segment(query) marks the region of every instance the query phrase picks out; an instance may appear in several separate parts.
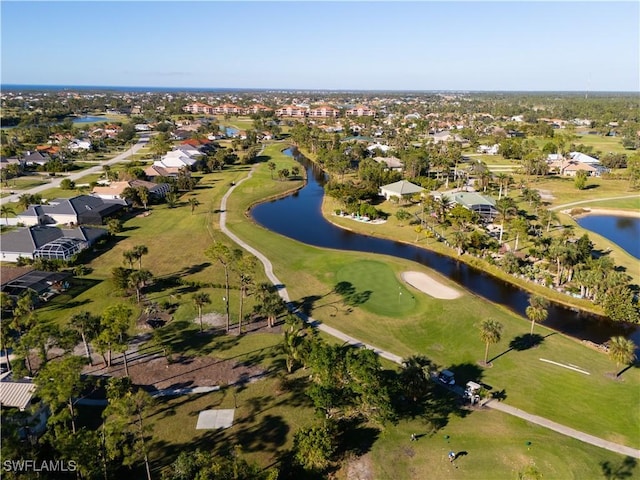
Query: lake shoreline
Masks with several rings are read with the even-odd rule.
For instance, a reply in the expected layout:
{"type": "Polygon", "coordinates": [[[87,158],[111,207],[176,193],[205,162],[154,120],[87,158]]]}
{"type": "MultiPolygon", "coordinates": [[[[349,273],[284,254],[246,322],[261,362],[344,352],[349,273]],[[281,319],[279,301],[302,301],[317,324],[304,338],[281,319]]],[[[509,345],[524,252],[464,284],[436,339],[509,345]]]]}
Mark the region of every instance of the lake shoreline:
{"type": "Polygon", "coordinates": [[[578,218],[590,215],[604,215],[624,217],[635,218],[640,218],[640,211],[632,210],[617,209],[597,208],[579,208],[580,213],[572,214],[571,211],[579,209],[571,209],[563,210],[561,213],[567,214],[573,218],[578,218]]]}

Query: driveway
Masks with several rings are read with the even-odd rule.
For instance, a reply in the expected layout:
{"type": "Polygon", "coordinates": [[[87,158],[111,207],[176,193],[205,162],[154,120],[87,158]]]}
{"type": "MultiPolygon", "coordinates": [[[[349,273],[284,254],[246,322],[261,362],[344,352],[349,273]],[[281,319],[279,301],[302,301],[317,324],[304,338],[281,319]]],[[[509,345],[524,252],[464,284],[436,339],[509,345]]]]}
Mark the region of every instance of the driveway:
{"type": "Polygon", "coordinates": [[[19,197],[24,194],[35,194],[52,188],[59,187],[63,179],[67,178],[74,181],[87,175],[101,173],[104,165],[110,165],[124,161],[144,147],[148,143],[150,136],[147,134],[143,134],[138,141],[138,142],[124,152],[100,164],[81,171],[62,176],[62,175],[53,176],[51,182],[27,190],[23,190],[11,195],[4,197],[0,199],[0,204],[5,204],[11,202],[17,202],[19,197]]]}

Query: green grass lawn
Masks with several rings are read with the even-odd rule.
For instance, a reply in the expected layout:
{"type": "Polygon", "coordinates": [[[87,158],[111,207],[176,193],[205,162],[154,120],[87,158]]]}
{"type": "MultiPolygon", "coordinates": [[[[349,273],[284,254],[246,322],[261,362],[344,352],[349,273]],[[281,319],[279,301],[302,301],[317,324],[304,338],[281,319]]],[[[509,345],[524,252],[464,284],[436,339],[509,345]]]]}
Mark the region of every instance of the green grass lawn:
{"type": "MultiPolygon", "coordinates": [[[[636,424],[640,421],[640,413],[637,408],[640,373],[638,369],[627,370],[623,383],[612,381],[605,375],[615,368],[606,356],[585,347],[573,340],[558,334],[547,336],[553,332],[539,326],[536,331],[546,337],[540,346],[526,351],[512,350],[495,361],[494,368],[482,369],[475,363],[483,358],[484,346],[479,339],[477,325],[483,318],[493,318],[504,324],[503,341],[491,351],[498,353],[508,350],[511,341],[528,332],[529,324],[525,319],[469,294],[457,300],[445,301],[414,293],[417,304],[414,311],[400,319],[375,314],[366,309],[343,305],[340,297],[332,293],[339,272],[346,266],[364,260],[383,261],[395,272],[425,268],[408,261],[368,254],[330,251],[310,247],[281,237],[245,220],[243,213],[253,199],[253,178],[239,187],[230,200],[228,223],[230,228],[269,257],[274,264],[276,273],[287,286],[293,300],[318,295],[323,301],[314,301],[312,313],[315,317],[359,339],[403,356],[423,353],[442,365],[454,366],[467,381],[479,376],[498,390],[505,389],[509,404],[587,432],[634,446],[640,445],[636,424]],[[539,357],[543,356],[551,360],[584,366],[592,373],[588,377],[540,362],[539,357]]],[[[255,181],[266,175],[257,171],[255,181]]]]}
{"type": "Polygon", "coordinates": [[[253,120],[249,117],[231,117],[228,119],[225,118],[221,120],[220,125],[226,127],[232,127],[241,130],[253,129],[253,120]]]}
{"type": "Polygon", "coordinates": [[[8,190],[26,190],[42,185],[49,183],[49,179],[45,177],[37,175],[38,176],[28,176],[20,177],[13,179],[9,181],[9,187],[2,187],[8,190]]]}
{"type": "Polygon", "coordinates": [[[401,318],[413,311],[416,305],[415,297],[403,284],[399,282],[391,268],[383,262],[373,261],[360,261],[345,265],[336,272],[336,280],[355,290],[344,296],[347,304],[352,305],[361,305],[364,310],[381,315],[396,318],[401,318]]]}
{"type": "MultiPolygon", "coordinates": [[[[252,178],[236,188],[227,205],[228,227],[273,261],[274,271],[285,284],[293,300],[306,303],[314,317],[363,341],[404,356],[422,353],[441,365],[454,369],[459,383],[478,378],[505,394],[507,403],[583,431],[638,448],[640,368],[631,368],[617,382],[606,376],[616,368],[606,356],[538,325],[535,331],[545,338],[539,346],[524,350],[510,349],[510,343],[530,330],[527,320],[467,292],[457,300],[438,300],[403,285],[398,279],[403,270],[429,271],[424,267],[410,261],[366,253],[324,250],[304,245],[268,231],[247,219],[247,207],[263,198],[281,194],[299,186],[302,182],[273,180],[265,161],[274,161],[279,169],[296,165],[295,161],[281,153],[282,144],[268,145],[252,178]],[[490,369],[478,366],[485,349],[479,337],[477,324],[488,317],[505,324],[501,343],[490,347],[490,358],[498,355],[490,369]],[[339,281],[351,282],[357,293],[372,291],[365,301],[355,306],[334,291],[339,281]],[[397,301],[398,284],[404,297],[413,296],[413,305],[401,314],[385,306],[385,302],[397,301]],[[540,357],[588,369],[589,376],[541,362],[540,357]]],[[[223,358],[249,358],[262,351],[253,361],[269,366],[282,360],[269,350],[280,340],[278,335],[221,336],[199,341],[191,293],[200,290],[210,293],[212,302],[203,311],[223,311],[223,269],[203,253],[214,239],[232,244],[219,230],[219,202],[231,183],[247,176],[248,166],[236,166],[205,176],[194,191],[181,196],[179,207],[153,206],[150,215],[133,217],[125,222],[125,229],[88,264],[93,270],[74,291],[54,299],[38,311],[39,319],[62,322],[83,308],[99,315],[107,305],[124,301],[139,311],[132,299],[119,296],[108,281],[112,267],[123,265],[123,251],[139,244],[146,245],[150,253],[142,258],[143,268],[149,268],[158,282],[147,290],[149,300],[169,300],[178,304],[171,327],[172,342],[187,354],[208,354],[223,358]],[[176,279],[211,283],[215,286],[195,288],[177,284],[176,279]],[[187,200],[194,195],[201,203],[191,215],[187,200]]],[[[590,478],[589,472],[600,474],[599,462],[621,463],[622,458],[496,412],[481,412],[460,419],[451,417],[445,428],[406,447],[414,449],[414,456],[403,454],[410,433],[421,433],[419,419],[388,428],[376,438],[371,451],[375,478],[421,478],[435,471],[433,478],[445,478],[451,465],[441,456],[442,435],[449,434],[457,450],[469,452],[459,461],[459,478],[516,478],[516,473],[533,459],[546,478],[590,478]],[[525,452],[524,441],[532,441],[532,449],[525,452]]],[[[312,422],[313,410],[299,389],[285,390],[276,378],[268,378],[237,392],[236,424],[231,429],[220,431],[195,431],[196,413],[205,408],[229,408],[234,405],[233,391],[226,389],[210,394],[161,400],[152,418],[153,440],[152,463],[167,464],[183,449],[201,446],[212,451],[238,442],[247,456],[266,465],[275,460],[279,452],[290,447],[294,431],[312,422]]],[[[239,298],[237,288],[231,291],[231,316],[235,324],[239,298]]],[[[264,273],[258,272],[255,281],[265,281],[264,273]]],[[[445,284],[450,280],[429,272],[445,284]]],[[[404,227],[409,235],[416,236],[410,227],[404,227]]]]}
{"type": "Polygon", "coordinates": [[[590,201],[596,201],[603,198],[610,198],[624,196],[637,195],[639,192],[630,189],[628,180],[619,180],[607,179],[599,177],[589,177],[587,181],[587,187],[583,190],[578,190],[575,186],[575,179],[568,177],[563,177],[553,176],[551,177],[541,177],[532,179],[529,188],[548,191],[555,197],[550,202],[551,207],[585,200],[590,201]]]}
{"type": "Polygon", "coordinates": [[[432,435],[421,421],[403,422],[395,428],[385,431],[373,445],[370,455],[374,468],[374,478],[381,480],[431,478],[438,479],[502,479],[535,478],[517,476],[533,463],[543,478],[558,479],[638,478],[639,472],[635,461],[628,462],[625,467],[625,459],[621,456],[555,433],[522,420],[493,411],[476,411],[463,418],[452,416],[445,428],[432,435]],[[620,468],[620,472],[629,472],[630,476],[608,477],[603,474],[607,467],[620,468]],[[447,460],[449,450],[459,454],[454,466],[447,460]],[[410,441],[411,433],[421,434],[428,433],[414,442],[410,441]]]}
{"type": "Polygon", "coordinates": [[[616,153],[622,153],[628,155],[633,154],[634,152],[623,147],[621,137],[607,137],[599,135],[594,135],[586,134],[584,135],[577,135],[573,143],[578,144],[583,144],[587,146],[592,146],[596,152],[598,151],[604,154],[611,152],[616,153]]]}

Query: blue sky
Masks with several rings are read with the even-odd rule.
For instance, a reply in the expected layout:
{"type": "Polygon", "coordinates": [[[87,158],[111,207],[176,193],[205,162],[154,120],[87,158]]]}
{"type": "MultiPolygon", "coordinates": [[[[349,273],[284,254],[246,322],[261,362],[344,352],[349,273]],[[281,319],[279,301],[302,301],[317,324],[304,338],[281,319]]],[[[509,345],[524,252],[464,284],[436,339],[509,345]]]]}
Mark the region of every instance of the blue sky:
{"type": "Polygon", "coordinates": [[[448,90],[549,90],[640,91],[640,4],[636,2],[360,2],[70,2],[1,1],[1,83],[10,84],[142,86],[229,88],[448,90]]]}

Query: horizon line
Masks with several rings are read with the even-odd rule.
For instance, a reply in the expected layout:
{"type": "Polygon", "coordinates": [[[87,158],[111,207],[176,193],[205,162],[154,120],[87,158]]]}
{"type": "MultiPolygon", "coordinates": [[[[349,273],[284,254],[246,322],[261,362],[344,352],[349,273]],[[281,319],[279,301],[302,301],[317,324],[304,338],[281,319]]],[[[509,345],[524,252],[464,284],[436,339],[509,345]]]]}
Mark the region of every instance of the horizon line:
{"type": "Polygon", "coordinates": [[[109,90],[110,89],[147,89],[171,91],[181,90],[196,91],[290,91],[317,92],[394,92],[398,93],[405,92],[419,92],[438,93],[442,92],[455,93],[582,93],[589,93],[594,94],[599,93],[640,94],[640,90],[554,90],[501,89],[399,89],[389,88],[371,89],[337,88],[263,87],[194,87],[182,86],[178,87],[138,85],[99,85],[47,84],[0,83],[0,89],[24,88],[39,89],[57,89],[68,88],[109,90]]]}

